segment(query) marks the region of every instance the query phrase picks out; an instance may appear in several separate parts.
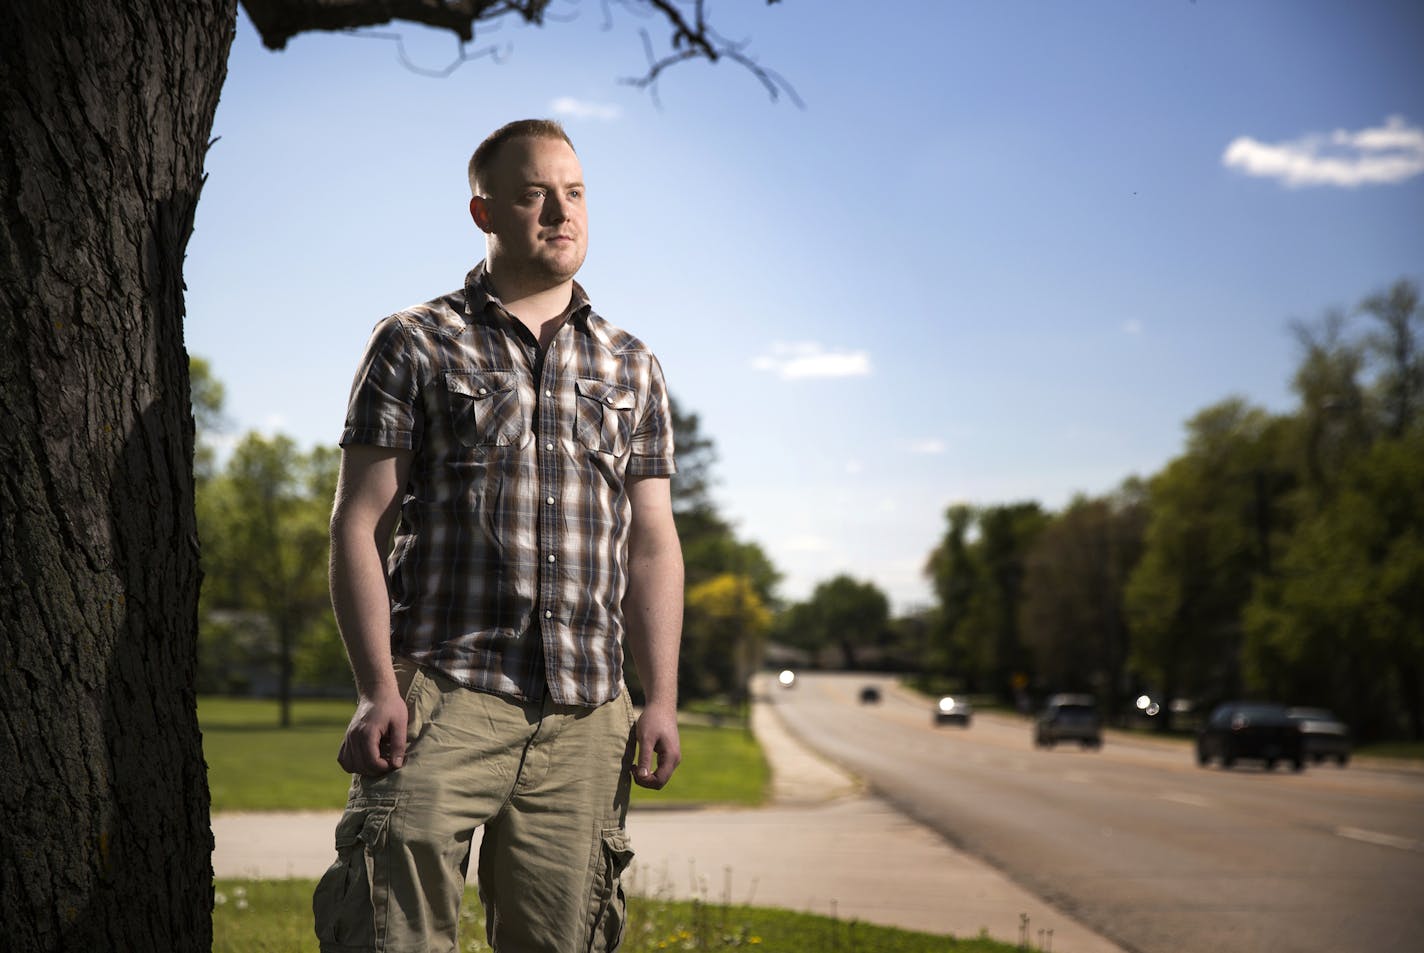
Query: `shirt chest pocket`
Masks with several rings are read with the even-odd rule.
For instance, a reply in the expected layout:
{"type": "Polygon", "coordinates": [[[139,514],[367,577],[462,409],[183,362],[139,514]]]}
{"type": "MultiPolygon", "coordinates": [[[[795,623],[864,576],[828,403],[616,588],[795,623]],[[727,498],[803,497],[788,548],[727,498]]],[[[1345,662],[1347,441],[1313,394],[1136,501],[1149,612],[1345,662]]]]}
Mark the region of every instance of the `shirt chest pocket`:
{"type": "Polygon", "coordinates": [[[636,395],[632,389],[598,380],[579,378],[575,383],[577,396],[575,422],[575,437],[578,443],[591,451],[621,456],[627,451],[632,432],[636,395]]]}
{"type": "Polygon", "coordinates": [[[477,447],[517,445],[525,428],[517,379],[513,371],[446,371],[445,381],[452,428],[456,439],[464,446],[477,447]]]}

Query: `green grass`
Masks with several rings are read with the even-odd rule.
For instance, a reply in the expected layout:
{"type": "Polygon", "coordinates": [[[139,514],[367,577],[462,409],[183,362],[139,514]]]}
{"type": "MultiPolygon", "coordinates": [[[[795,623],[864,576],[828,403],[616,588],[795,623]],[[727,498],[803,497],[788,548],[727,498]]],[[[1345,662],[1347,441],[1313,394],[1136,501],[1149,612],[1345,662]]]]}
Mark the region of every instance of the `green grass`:
{"type": "MultiPolygon", "coordinates": [[[[214,811],[338,810],[345,802],[349,778],[335,762],[336,753],[354,705],[343,700],[306,700],[293,703],[293,727],[278,729],[278,707],[272,700],[200,697],[198,711],[214,811]]],[[[763,802],[768,786],[768,768],[757,744],[742,726],[717,728],[687,723],[680,730],[684,758],[668,787],[658,793],[634,787],[634,806],[681,805],[700,803],[755,805],[763,802]]]]}
{"type": "MultiPolygon", "coordinates": [[[[759,908],[632,897],[629,902],[629,918],[622,953],[654,953],[661,950],[713,950],[746,949],[779,953],[1012,953],[1017,947],[982,938],[963,940],[771,908],[759,908]]],[[[314,880],[251,881],[220,880],[215,883],[214,938],[213,953],[312,953],[317,947],[311,924],[311,898],[314,880]]],[[[484,939],[484,916],[474,889],[468,889],[465,896],[461,926],[460,953],[490,950],[484,939]]]]}
{"type": "Polygon", "coordinates": [[[244,810],[253,811],[342,809],[350,779],[336,763],[336,753],[355,704],[344,700],[314,700],[293,702],[293,726],[287,729],[278,728],[278,706],[274,700],[199,697],[198,712],[214,812],[244,810]]]}
{"type": "Polygon", "coordinates": [[[718,728],[695,724],[681,724],[679,730],[683,758],[668,786],[656,792],[634,786],[632,800],[633,806],[684,805],[694,803],[714,803],[753,806],[763,803],[768,790],[769,770],[760,748],[748,730],[740,726],[718,728]]]}
{"type": "Polygon", "coordinates": [[[1405,760],[1424,761],[1424,742],[1397,741],[1395,742],[1380,742],[1363,745],[1358,748],[1355,753],[1363,756],[1405,760]]]}

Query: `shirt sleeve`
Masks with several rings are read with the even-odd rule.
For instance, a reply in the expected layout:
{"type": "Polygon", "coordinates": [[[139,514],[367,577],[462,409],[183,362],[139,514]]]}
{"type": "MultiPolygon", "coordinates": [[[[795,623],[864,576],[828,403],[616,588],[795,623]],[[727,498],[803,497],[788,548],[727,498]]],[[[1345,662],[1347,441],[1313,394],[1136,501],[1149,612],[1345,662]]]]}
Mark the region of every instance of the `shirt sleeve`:
{"type": "Polygon", "coordinates": [[[643,477],[670,477],[676,472],[673,424],[666,383],[659,362],[649,353],[648,394],[643,414],[632,436],[631,455],[627,470],[628,476],[643,477]]]}
{"type": "Polygon", "coordinates": [[[340,443],[342,447],[354,444],[372,445],[397,449],[415,449],[419,443],[421,423],[418,411],[418,390],[415,364],[407,338],[408,334],[397,315],[378,322],[371,336],[353,382],[340,443]]]}

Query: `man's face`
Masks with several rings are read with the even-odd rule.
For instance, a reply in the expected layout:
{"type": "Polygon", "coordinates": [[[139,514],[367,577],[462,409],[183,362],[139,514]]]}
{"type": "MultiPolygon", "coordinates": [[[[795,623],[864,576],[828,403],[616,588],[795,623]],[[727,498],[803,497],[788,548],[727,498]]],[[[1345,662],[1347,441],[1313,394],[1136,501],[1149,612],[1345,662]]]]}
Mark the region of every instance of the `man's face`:
{"type": "Polygon", "coordinates": [[[558,283],[572,279],[583,263],[587,249],[587,219],[581,166],[572,148],[559,138],[523,137],[506,142],[497,152],[486,182],[480,184],[485,195],[474,197],[470,208],[476,224],[488,235],[488,253],[493,269],[534,281],[558,283]]]}

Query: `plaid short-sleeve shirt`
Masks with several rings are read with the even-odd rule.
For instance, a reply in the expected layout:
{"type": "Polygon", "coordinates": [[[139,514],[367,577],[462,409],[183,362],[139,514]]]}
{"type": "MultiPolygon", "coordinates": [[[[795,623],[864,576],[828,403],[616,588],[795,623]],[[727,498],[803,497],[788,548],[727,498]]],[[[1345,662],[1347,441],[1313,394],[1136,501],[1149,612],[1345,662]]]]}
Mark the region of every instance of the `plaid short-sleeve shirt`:
{"type": "Polygon", "coordinates": [[[666,477],[674,473],[673,434],[666,386],[657,360],[641,341],[598,316],[577,284],[569,316],[542,355],[535,337],[500,304],[480,265],[470,272],[463,289],[385,318],[375,327],[353,385],[340,445],[367,444],[414,451],[392,550],[388,560],[393,652],[436,668],[469,688],[535,701],[548,692],[557,704],[596,705],[618,696],[622,675],[622,600],[627,586],[627,549],[631,512],[625,481],[632,477],[666,477]]]}

